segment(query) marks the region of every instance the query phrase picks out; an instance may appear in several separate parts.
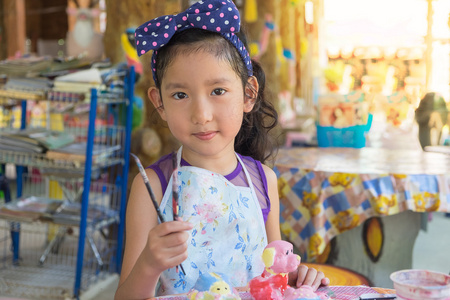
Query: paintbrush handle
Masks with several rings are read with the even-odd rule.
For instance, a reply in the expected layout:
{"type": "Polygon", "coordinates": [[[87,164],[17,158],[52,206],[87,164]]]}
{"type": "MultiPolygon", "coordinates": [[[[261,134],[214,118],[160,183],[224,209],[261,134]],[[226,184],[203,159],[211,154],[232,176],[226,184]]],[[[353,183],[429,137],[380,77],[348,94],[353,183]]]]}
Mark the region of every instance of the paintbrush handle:
{"type": "Polygon", "coordinates": [[[143,179],[145,185],[149,194],[154,207],[157,213],[159,219],[161,223],[165,222],[164,218],[161,212],[158,204],[155,199],[155,196],[150,185],[149,180],[141,163],[138,157],[132,153],[129,154],[134,158],[137,165],[140,173],[143,179]]]}
{"type": "Polygon", "coordinates": [[[186,275],[186,273],[181,263],[179,266],[180,267],[183,274],[186,275]]]}
{"type": "Polygon", "coordinates": [[[158,203],[156,202],[155,197],[148,181],[144,183],[150,195],[151,200],[157,213],[159,219],[161,223],[164,223],[165,221],[163,216],[160,210],[158,203]]]}

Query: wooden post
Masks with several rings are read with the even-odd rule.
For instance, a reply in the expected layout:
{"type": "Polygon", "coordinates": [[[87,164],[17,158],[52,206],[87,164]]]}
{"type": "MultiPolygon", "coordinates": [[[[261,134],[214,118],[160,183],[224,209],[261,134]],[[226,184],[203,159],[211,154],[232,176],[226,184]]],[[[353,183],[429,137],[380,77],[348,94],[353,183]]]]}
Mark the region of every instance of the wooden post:
{"type": "Polygon", "coordinates": [[[25,50],[26,31],[25,6],[25,0],[3,0],[3,5],[5,30],[6,50],[6,56],[9,57],[13,56],[17,53],[24,54],[25,50]]]}
{"type": "Polygon", "coordinates": [[[2,14],[1,12],[0,15],[0,60],[2,60],[6,58],[6,47],[7,49],[5,34],[5,14],[3,13],[4,9],[4,5],[3,0],[0,0],[0,6],[2,14]]]}
{"type": "Polygon", "coordinates": [[[296,59],[296,77],[295,92],[295,96],[301,98],[303,97],[302,90],[303,80],[302,73],[303,69],[302,65],[304,64],[304,59],[306,44],[306,34],[304,20],[304,4],[302,0],[299,5],[296,6],[294,19],[295,21],[295,45],[297,58],[296,59]]]}
{"type": "Polygon", "coordinates": [[[291,52],[293,59],[289,59],[289,57],[284,57],[281,67],[281,71],[279,79],[280,81],[280,91],[289,91],[292,96],[294,95],[295,83],[296,83],[295,62],[297,58],[296,47],[296,40],[295,15],[297,4],[293,4],[290,0],[282,0],[281,4],[279,9],[281,14],[279,26],[280,30],[280,35],[282,42],[283,49],[291,52]]]}
{"type": "Polygon", "coordinates": [[[433,38],[432,34],[433,16],[433,12],[432,1],[434,0],[428,0],[427,25],[427,34],[425,39],[426,41],[426,62],[426,78],[425,91],[429,91],[428,90],[430,83],[432,71],[432,46],[433,38]]]}
{"type": "MultiPolygon", "coordinates": [[[[266,86],[272,96],[274,106],[278,109],[278,103],[277,96],[280,90],[279,77],[280,71],[277,60],[276,41],[275,34],[271,33],[270,35],[266,52],[260,57],[260,62],[266,74],[266,86]]],[[[266,14],[271,14],[274,25],[279,27],[280,12],[278,1],[272,0],[257,0],[258,17],[259,16],[257,21],[252,23],[244,24],[246,31],[248,41],[258,41],[263,28],[265,25],[265,18],[266,14]]]]}

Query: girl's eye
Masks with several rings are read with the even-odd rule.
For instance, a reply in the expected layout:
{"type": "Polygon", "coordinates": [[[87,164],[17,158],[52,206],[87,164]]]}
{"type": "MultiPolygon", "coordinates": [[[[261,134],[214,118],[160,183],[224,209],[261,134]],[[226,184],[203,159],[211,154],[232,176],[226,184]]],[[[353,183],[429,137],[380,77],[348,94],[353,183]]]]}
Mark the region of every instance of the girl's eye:
{"type": "Polygon", "coordinates": [[[187,96],[185,93],[181,92],[176,92],[178,93],[173,94],[173,97],[178,100],[184,99],[188,97],[187,96]]]}
{"type": "Polygon", "coordinates": [[[223,95],[225,92],[225,90],[221,88],[217,88],[213,90],[212,94],[215,95],[223,95]]]}

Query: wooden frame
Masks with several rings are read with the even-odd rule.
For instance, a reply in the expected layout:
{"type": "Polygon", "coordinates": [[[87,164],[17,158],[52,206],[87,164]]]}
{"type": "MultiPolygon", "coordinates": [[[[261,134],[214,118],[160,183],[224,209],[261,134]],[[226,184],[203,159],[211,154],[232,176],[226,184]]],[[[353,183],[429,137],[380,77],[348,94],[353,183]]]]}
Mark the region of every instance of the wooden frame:
{"type": "Polygon", "coordinates": [[[3,11],[5,12],[3,22],[4,20],[4,26],[5,32],[4,36],[6,43],[6,56],[9,57],[14,56],[18,51],[21,54],[25,53],[26,28],[25,7],[25,0],[3,0],[3,11]]]}

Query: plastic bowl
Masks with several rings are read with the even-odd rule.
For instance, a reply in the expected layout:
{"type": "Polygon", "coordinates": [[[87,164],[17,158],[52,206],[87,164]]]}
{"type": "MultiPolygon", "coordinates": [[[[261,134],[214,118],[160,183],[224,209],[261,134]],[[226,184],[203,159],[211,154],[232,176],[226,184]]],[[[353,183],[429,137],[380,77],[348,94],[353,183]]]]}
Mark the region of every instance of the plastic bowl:
{"type": "Polygon", "coordinates": [[[436,272],[425,270],[419,270],[412,269],[408,270],[403,270],[395,272],[390,275],[390,278],[393,282],[394,288],[398,297],[401,299],[422,300],[427,299],[439,300],[450,299],[450,276],[443,273],[436,272]]]}

